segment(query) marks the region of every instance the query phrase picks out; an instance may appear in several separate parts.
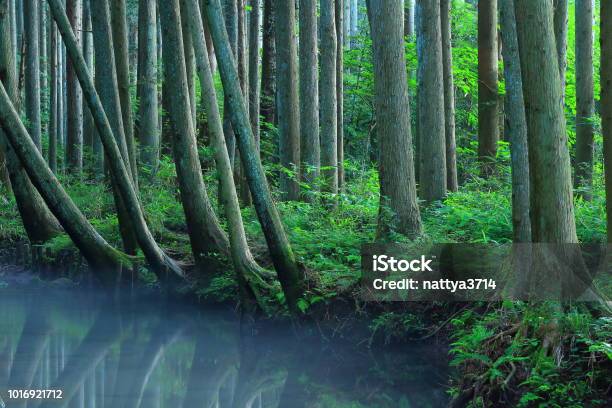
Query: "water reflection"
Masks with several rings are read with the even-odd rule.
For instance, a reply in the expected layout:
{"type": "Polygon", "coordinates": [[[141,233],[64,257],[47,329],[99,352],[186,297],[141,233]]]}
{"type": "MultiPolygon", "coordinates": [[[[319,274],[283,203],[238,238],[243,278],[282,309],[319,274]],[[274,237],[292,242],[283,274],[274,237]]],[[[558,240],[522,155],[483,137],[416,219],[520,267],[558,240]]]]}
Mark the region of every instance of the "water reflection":
{"type": "Polygon", "coordinates": [[[313,328],[298,336],[291,326],[272,323],[243,326],[233,311],[172,304],[150,297],[141,297],[117,304],[101,294],[71,290],[12,291],[0,289],[0,394],[7,407],[144,408],[182,407],[231,408],[254,407],[433,407],[446,405],[443,385],[446,380],[444,351],[432,346],[416,345],[395,350],[365,351],[348,338],[330,337],[313,328]],[[62,400],[9,399],[8,390],[40,389],[63,390],[62,400]]]}

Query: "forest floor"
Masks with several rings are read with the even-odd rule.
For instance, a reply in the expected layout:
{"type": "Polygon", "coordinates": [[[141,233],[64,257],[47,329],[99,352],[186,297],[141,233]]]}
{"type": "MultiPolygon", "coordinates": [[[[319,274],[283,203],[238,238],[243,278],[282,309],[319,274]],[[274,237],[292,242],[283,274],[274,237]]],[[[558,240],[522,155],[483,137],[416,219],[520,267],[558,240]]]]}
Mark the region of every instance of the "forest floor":
{"type": "MultiPolygon", "coordinates": [[[[408,303],[400,302],[369,304],[357,301],[353,294],[360,275],[361,244],[374,241],[378,208],[378,187],[377,172],[366,172],[347,185],[335,209],[301,202],[279,203],[279,210],[295,252],[306,271],[308,284],[307,296],[301,307],[305,313],[327,319],[329,324],[349,325],[354,316],[361,314],[370,316],[370,336],[364,343],[401,343],[435,337],[450,345],[451,365],[457,367],[456,374],[449,382],[449,393],[457,406],[486,406],[497,405],[536,406],[545,402],[550,406],[605,406],[612,402],[612,388],[609,380],[612,375],[612,318],[584,306],[559,307],[551,304],[529,304],[522,302],[484,303],[408,303]]],[[[443,203],[435,204],[422,211],[425,233],[422,242],[506,243],[512,240],[510,188],[505,176],[489,180],[475,179],[465,183],[460,192],[449,195],[443,203]]],[[[141,196],[149,224],[157,240],[174,257],[190,262],[190,248],[175,182],[174,166],[165,159],[154,181],[141,183],[141,196]]],[[[63,178],[63,182],[73,199],[96,228],[116,247],[121,246],[112,196],[104,183],[63,178]]],[[[603,242],[605,235],[604,196],[596,193],[590,202],[576,201],[578,235],[583,242],[603,242]]],[[[208,287],[193,287],[196,297],[209,302],[233,302],[237,290],[229,262],[228,267],[215,276],[208,287]]],[[[14,203],[0,200],[0,241],[3,247],[22,241],[25,235],[14,203]]],[[[242,211],[246,230],[253,253],[262,265],[271,268],[264,240],[253,208],[247,208],[242,211]]],[[[75,250],[67,236],[60,236],[45,246],[44,254],[63,263],[76,261],[75,250]]],[[[156,286],[154,274],[140,267],[140,278],[150,286],[156,286]]],[[[212,174],[207,179],[211,201],[216,204],[216,183],[212,174]]],[[[68,277],[79,281],[82,268],[79,263],[68,277]]],[[[269,295],[271,305],[282,299],[280,290],[269,295]]],[[[396,241],[406,241],[404,237],[398,236],[396,241]]]]}

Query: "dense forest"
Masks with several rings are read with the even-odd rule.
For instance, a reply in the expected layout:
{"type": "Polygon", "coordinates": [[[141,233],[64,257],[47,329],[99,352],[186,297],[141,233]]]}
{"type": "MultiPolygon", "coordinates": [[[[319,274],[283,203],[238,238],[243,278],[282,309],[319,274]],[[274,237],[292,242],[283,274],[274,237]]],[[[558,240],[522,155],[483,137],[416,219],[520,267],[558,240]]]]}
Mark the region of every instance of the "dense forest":
{"type": "MultiPolygon", "coordinates": [[[[117,292],[140,286],[173,297],[189,297],[201,302],[238,305],[243,316],[336,322],[349,314],[369,315],[370,344],[405,344],[408,340],[437,338],[449,345],[450,366],[456,367],[446,383],[452,406],[605,406],[611,402],[612,326],[608,280],[593,302],[368,302],[359,297],[362,243],[522,245],[537,244],[606,244],[612,241],[612,0],[0,0],[0,249],[7,252],[26,244],[24,261],[42,282],[65,280],[117,292]]],[[[575,253],[568,249],[560,257],[574,266],[575,253]]],[[[10,281],[0,264],[0,289],[10,281]]],[[[369,406],[330,404],[303,406],[369,406]]]]}

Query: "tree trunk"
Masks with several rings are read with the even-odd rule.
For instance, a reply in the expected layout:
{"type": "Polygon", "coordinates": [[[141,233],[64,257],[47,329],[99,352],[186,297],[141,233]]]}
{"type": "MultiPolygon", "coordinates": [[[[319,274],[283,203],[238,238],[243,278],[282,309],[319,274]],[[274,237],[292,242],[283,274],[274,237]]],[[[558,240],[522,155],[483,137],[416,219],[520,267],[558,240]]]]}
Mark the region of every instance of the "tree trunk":
{"type": "Polygon", "coordinates": [[[112,284],[115,280],[117,268],[123,261],[128,261],[120,253],[109,245],[96,231],[77,208],[49,168],[21,122],[18,114],[15,110],[3,85],[0,84],[0,120],[11,145],[32,180],[48,205],[95,272],[99,272],[98,276],[102,281],[112,284]],[[114,272],[111,276],[108,272],[114,272]]]}
{"type": "MultiPolygon", "coordinates": [[[[249,116],[257,148],[259,149],[260,139],[260,83],[259,79],[260,59],[260,32],[261,0],[251,0],[250,3],[251,8],[249,20],[249,48],[251,51],[249,57],[249,116]]],[[[205,35],[207,49],[210,49],[210,33],[207,38],[205,35]]],[[[210,71],[214,72],[211,62],[210,71]]],[[[208,58],[210,62],[210,54],[208,58]]]]}
{"type": "Polygon", "coordinates": [[[41,116],[41,136],[47,133],[48,112],[47,111],[48,104],[47,97],[49,90],[48,91],[47,70],[47,29],[46,31],[47,20],[46,3],[40,1],[39,8],[39,16],[38,20],[39,26],[38,32],[39,38],[39,66],[40,94],[41,116]]]}
{"type": "Polygon", "coordinates": [[[295,0],[275,0],[276,30],[277,102],[279,145],[279,154],[281,163],[280,180],[279,185],[282,199],[286,201],[299,199],[300,143],[300,125],[298,91],[298,83],[297,50],[295,31],[295,0]]]}
{"type": "Polygon", "coordinates": [[[182,33],[189,32],[189,26],[185,31],[181,25],[181,11],[178,0],[160,2],[160,11],[163,40],[163,55],[164,69],[173,80],[173,85],[165,96],[169,101],[169,112],[172,129],[172,145],[181,197],[194,258],[198,267],[203,274],[213,272],[214,258],[216,253],[229,254],[229,244],[210,203],[202,176],[194,128],[192,120],[186,72],[182,33]]]}
{"type": "Polygon", "coordinates": [[[195,87],[195,77],[194,73],[195,63],[195,59],[191,33],[189,33],[189,27],[187,23],[188,16],[184,15],[184,9],[180,9],[181,14],[180,14],[182,30],[183,45],[185,61],[187,83],[189,98],[189,106],[191,110],[192,119],[192,123],[197,123],[196,110],[195,87]]]}
{"type": "MultiPolygon", "coordinates": [[[[238,0],[238,46],[237,50],[239,77],[245,101],[247,110],[250,116],[249,95],[249,55],[247,33],[247,22],[246,11],[247,7],[246,0],[238,0]]],[[[240,199],[244,206],[249,206],[251,203],[251,198],[249,193],[248,186],[242,167],[238,163],[235,167],[235,177],[239,182],[239,187],[240,199]]]]}
{"type": "Polygon", "coordinates": [[[58,91],[59,89],[58,84],[59,80],[58,73],[58,52],[57,29],[55,24],[50,18],[49,25],[50,40],[49,62],[50,72],[49,115],[49,122],[48,135],[49,139],[48,154],[48,161],[50,169],[55,173],[57,172],[57,156],[58,140],[59,130],[58,132],[59,112],[58,106],[59,98],[58,91]]]}
{"type": "MultiPolygon", "coordinates": [[[[367,4],[371,28],[373,52],[375,96],[374,101],[376,116],[377,135],[380,147],[380,157],[379,170],[381,191],[377,235],[377,239],[386,239],[393,232],[401,233],[413,238],[421,234],[421,221],[416,192],[410,123],[410,111],[405,63],[403,31],[403,16],[401,2],[382,2],[369,0],[367,4]]],[[[439,22],[439,1],[435,4],[439,22]]]]}
{"type": "MultiPolygon", "coordinates": [[[[83,101],[83,112],[84,116],[83,129],[83,135],[84,147],[86,147],[92,161],[89,166],[95,178],[101,178],[103,170],[101,165],[103,152],[98,148],[95,147],[98,137],[95,131],[95,126],[93,122],[92,116],[86,101],[83,101]]],[[[94,60],[93,37],[91,14],[91,0],[83,0],[83,33],[82,37],[83,43],[83,54],[90,74],[93,75],[94,71],[94,60]]]]}
{"type": "Polygon", "coordinates": [[[276,121],[275,109],[276,81],[276,53],[274,4],[274,0],[263,0],[263,25],[262,30],[263,34],[262,49],[261,108],[262,121],[265,129],[270,125],[274,125],[276,121]]]}
{"type": "Polygon", "coordinates": [[[558,68],[555,37],[553,27],[553,14],[552,3],[543,1],[515,0],[516,19],[528,132],[531,204],[532,242],[567,243],[577,242],[572,195],[571,173],[565,119],[561,95],[561,86],[558,68]]]}
{"type": "Polygon", "coordinates": [[[602,130],[604,154],[605,185],[606,195],[607,230],[608,242],[612,244],[612,3],[603,1],[601,5],[600,19],[601,29],[600,33],[601,49],[601,108],[602,130]]]}
{"type": "Polygon", "coordinates": [[[214,148],[215,157],[222,184],[222,202],[228,222],[228,226],[231,255],[240,287],[243,306],[247,310],[251,307],[250,303],[258,297],[257,279],[260,279],[258,275],[262,270],[256,263],[249,249],[246,237],[228,153],[223,132],[222,122],[217,103],[217,97],[205,40],[205,35],[197,0],[185,0],[189,17],[190,30],[192,34],[197,66],[203,97],[202,101],[208,118],[208,127],[214,148]]]}
{"type": "Polygon", "coordinates": [[[136,191],[138,191],[138,178],[136,156],[136,149],[133,131],[133,123],[130,94],[130,86],[129,61],[126,7],[126,0],[112,0],[110,1],[112,35],[115,61],[116,65],[116,76],[121,110],[122,120],[132,180],[136,191]]]}
{"type": "MultiPolygon", "coordinates": [[[[224,0],[224,20],[231,48],[234,57],[234,61],[237,65],[238,31],[237,0],[224,0]]],[[[234,168],[235,160],[236,143],[234,131],[229,116],[228,102],[226,97],[224,95],[224,108],[223,112],[224,128],[224,132],[229,155],[232,168],[234,168]]]]}
{"type": "Polygon", "coordinates": [[[344,111],[343,72],[343,53],[344,49],[343,44],[345,43],[343,26],[344,28],[344,11],[342,5],[342,0],[336,0],[335,13],[337,36],[336,89],[337,111],[337,163],[338,191],[342,191],[344,186],[344,119],[343,115],[344,111]]]}
{"type": "Polygon", "coordinates": [[[140,143],[140,156],[142,161],[149,169],[153,177],[159,167],[160,141],[158,127],[157,72],[157,33],[156,0],[139,0],[139,21],[138,70],[137,89],[139,104],[139,109],[137,119],[137,130],[140,143]]]}
{"type": "Polygon", "coordinates": [[[351,0],[339,0],[343,7],[342,13],[343,19],[343,45],[348,48],[350,48],[350,29],[351,23],[350,19],[351,17],[350,8],[350,4],[351,0]]]}
{"type": "Polygon", "coordinates": [[[500,1],[500,17],[501,31],[504,45],[502,50],[504,61],[505,94],[505,128],[506,138],[510,143],[512,182],[512,204],[513,242],[524,243],[531,241],[531,230],[529,208],[529,164],[527,140],[527,127],[525,113],[525,107],[523,95],[521,70],[514,7],[514,0],[500,1]]]}
{"type": "Polygon", "coordinates": [[[338,191],[337,117],[336,73],[337,53],[337,44],[335,12],[335,0],[322,0],[320,6],[321,44],[320,50],[321,54],[321,67],[319,91],[320,95],[321,125],[321,161],[323,181],[322,190],[335,195],[338,191]]]}
{"type": "MultiPolygon", "coordinates": [[[[320,163],[319,120],[318,82],[317,17],[317,5],[315,0],[300,0],[299,11],[300,42],[299,55],[300,113],[300,124],[302,175],[304,182],[314,188],[314,182],[319,177],[320,163]]],[[[304,198],[309,201],[313,200],[314,196],[305,192],[304,198]]]]}
{"type": "MultiPolygon", "coordinates": [[[[4,131],[4,126],[0,124],[0,150],[4,153],[8,173],[20,216],[29,239],[34,244],[44,243],[58,234],[61,228],[30,181],[4,131]]],[[[13,48],[11,43],[8,0],[0,0],[0,81],[6,89],[12,101],[17,101],[17,80],[14,59],[13,48]]]]}
{"type": "Polygon", "coordinates": [[[590,200],[592,196],[593,170],[595,103],[594,105],[593,62],[593,0],[577,0],[575,5],[576,21],[576,48],[575,52],[576,60],[576,119],[575,184],[581,196],[586,200],[590,200]]]}
{"type": "Polygon", "coordinates": [[[350,32],[351,42],[353,43],[356,41],[355,38],[358,34],[359,11],[358,0],[350,0],[350,13],[351,17],[350,32]]]}
{"type": "MultiPolygon", "coordinates": [[[[65,150],[67,171],[75,174],[81,174],[83,163],[83,113],[82,92],[71,61],[67,61],[66,81],[67,93],[67,99],[66,112],[67,120],[66,143],[65,150]]],[[[82,0],[66,0],[66,11],[74,33],[77,40],[78,47],[81,48],[82,38],[82,0]]]]}
{"type": "Polygon", "coordinates": [[[568,0],[554,0],[554,28],[555,34],[557,55],[562,88],[562,96],[566,95],[565,94],[567,59],[568,23],[568,0]]]}
{"type": "Polygon", "coordinates": [[[418,102],[420,154],[420,197],[428,203],[433,201],[442,199],[445,195],[447,185],[445,119],[442,41],[440,11],[440,0],[428,1],[417,1],[420,15],[417,30],[417,42],[419,61],[418,102]]]}
{"type": "Polygon", "coordinates": [[[25,64],[26,69],[25,76],[25,111],[28,125],[27,128],[33,140],[39,151],[42,151],[41,142],[41,117],[40,106],[41,108],[40,95],[41,91],[40,84],[39,33],[38,35],[39,23],[39,2],[36,0],[24,0],[24,12],[26,49],[25,64]]]}
{"type": "Polygon", "coordinates": [[[242,97],[235,63],[232,54],[227,34],[223,31],[221,6],[219,0],[204,0],[207,20],[211,30],[225,94],[229,96],[230,117],[237,136],[237,140],[241,159],[244,167],[257,214],[276,270],[283,289],[289,310],[293,313],[298,313],[298,300],[303,296],[303,274],[297,264],[275,205],[272,199],[265,175],[254,141],[244,102],[242,97]]]}
{"type": "Polygon", "coordinates": [[[443,72],[444,80],[445,129],[446,141],[446,156],[447,188],[449,192],[456,192],[458,189],[458,183],[456,157],[455,118],[455,100],[454,83],[452,67],[451,20],[451,0],[441,0],[441,19],[442,41],[443,72]]]}
{"type": "Polygon", "coordinates": [[[415,6],[414,4],[415,0],[404,0],[404,36],[412,37],[415,33],[415,6]]]}
{"type": "MultiPolygon", "coordinates": [[[[71,30],[67,17],[63,12],[61,0],[48,0],[51,12],[66,45],[66,49],[73,63],[90,109],[104,148],[112,179],[120,195],[133,226],[136,237],[146,259],[162,282],[175,282],[177,276],[183,278],[184,274],[180,267],[159,248],[147,226],[135,190],[131,183],[131,177],[127,159],[125,143],[123,141],[123,155],[114,137],[111,125],[94,86],[93,80],[88,75],[85,61],[79,51],[77,40],[71,30]]],[[[110,16],[107,0],[97,0],[93,3],[96,7],[92,9],[94,18],[93,24],[95,29],[98,17],[104,24],[100,24],[100,41],[93,40],[98,44],[106,44],[106,47],[96,46],[96,51],[103,48],[109,59],[98,59],[109,62],[111,77],[115,82],[113,54],[111,47],[110,16]]],[[[118,93],[112,81],[108,81],[108,87],[114,95],[115,104],[108,104],[115,107],[114,120],[120,124],[121,116],[119,110],[118,93]]],[[[122,127],[117,125],[119,134],[122,127]]],[[[94,31],[94,37],[98,36],[94,31]]]]}
{"type": "Polygon", "coordinates": [[[497,144],[499,139],[498,112],[498,60],[497,31],[497,1],[479,1],[478,6],[478,155],[481,162],[481,175],[487,177],[493,174],[497,151],[497,144]]]}

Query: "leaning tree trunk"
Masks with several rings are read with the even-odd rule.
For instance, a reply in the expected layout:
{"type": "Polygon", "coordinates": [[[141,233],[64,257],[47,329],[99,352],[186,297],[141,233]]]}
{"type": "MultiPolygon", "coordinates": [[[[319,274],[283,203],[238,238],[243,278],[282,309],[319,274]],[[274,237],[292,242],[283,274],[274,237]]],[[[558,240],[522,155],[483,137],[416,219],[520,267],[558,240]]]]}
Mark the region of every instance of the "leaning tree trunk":
{"type": "MultiPolygon", "coordinates": [[[[19,213],[30,242],[36,244],[48,241],[59,233],[60,227],[41,197],[30,181],[26,172],[23,168],[5,133],[0,124],[0,150],[5,154],[7,170],[19,213]]],[[[13,49],[11,42],[8,0],[0,0],[0,81],[6,89],[11,100],[17,101],[17,80],[15,68],[13,49]]]]}
{"type": "Polygon", "coordinates": [[[604,153],[605,187],[606,193],[607,232],[608,242],[612,244],[612,3],[603,1],[601,3],[600,23],[601,27],[600,37],[601,45],[601,110],[602,130],[604,153]]]}
{"type": "Polygon", "coordinates": [[[24,0],[23,8],[24,12],[26,52],[25,59],[25,110],[29,132],[39,151],[42,151],[41,142],[41,106],[40,95],[41,91],[40,84],[39,36],[38,32],[39,26],[39,2],[36,0],[24,0]]]}
{"type": "Polygon", "coordinates": [[[246,310],[252,309],[254,300],[258,299],[259,295],[258,286],[262,270],[255,261],[249,249],[243,224],[231,166],[223,132],[222,120],[219,112],[215,87],[207,51],[205,36],[197,0],[185,0],[189,17],[190,30],[192,34],[197,66],[203,97],[202,101],[208,118],[208,127],[214,148],[216,162],[222,184],[221,195],[222,203],[228,222],[231,257],[237,274],[243,306],[246,310]]]}
{"type": "Polygon", "coordinates": [[[138,191],[138,179],[136,155],[136,145],[134,140],[132,111],[131,107],[130,88],[129,59],[126,8],[126,0],[113,0],[110,2],[112,35],[115,61],[116,65],[116,75],[119,94],[123,128],[127,147],[132,180],[134,186],[138,191]]]}
{"type": "Polygon", "coordinates": [[[514,7],[514,0],[500,1],[500,19],[503,44],[502,50],[504,61],[505,97],[505,126],[506,138],[510,143],[512,182],[512,204],[513,242],[524,243],[531,241],[531,231],[529,207],[529,165],[527,139],[527,127],[523,94],[521,70],[514,7]]]}
{"type": "Polygon", "coordinates": [[[562,88],[562,96],[566,95],[565,94],[567,59],[568,24],[568,0],[554,0],[554,27],[558,62],[559,66],[559,71],[562,88]]]}
{"type": "Polygon", "coordinates": [[[320,95],[321,125],[321,161],[323,181],[322,190],[335,195],[338,191],[337,120],[336,69],[337,40],[335,18],[335,0],[322,0],[320,7],[321,45],[320,49],[321,55],[321,67],[319,91],[320,95]]]}
{"type": "Polygon", "coordinates": [[[452,65],[451,20],[450,22],[451,0],[440,0],[441,13],[442,46],[443,66],[444,88],[445,122],[446,148],[446,157],[447,187],[448,191],[455,192],[458,190],[458,183],[456,157],[455,118],[455,99],[452,65]]]}
{"type": "Polygon", "coordinates": [[[300,125],[298,92],[297,49],[295,31],[295,0],[275,0],[275,4],[277,88],[276,90],[279,140],[279,153],[281,165],[279,184],[282,200],[297,200],[299,196],[300,140],[300,125]]]}
{"type": "MultiPolygon", "coordinates": [[[[317,26],[317,5],[315,0],[300,0],[299,11],[300,39],[299,55],[300,115],[300,124],[302,175],[304,182],[312,187],[319,176],[320,166],[319,117],[318,73],[317,26]]],[[[306,192],[304,197],[311,202],[314,196],[306,192]]]]}
{"type": "Polygon", "coordinates": [[[169,112],[172,131],[172,145],[181,197],[193,254],[196,264],[202,273],[213,271],[215,254],[229,254],[229,244],[210,203],[203,179],[198,153],[194,127],[191,114],[189,91],[187,83],[182,33],[190,30],[183,30],[181,24],[181,12],[178,0],[170,0],[159,3],[163,38],[163,55],[164,69],[173,80],[173,85],[164,97],[169,98],[169,112]]]}
{"type": "MultiPolygon", "coordinates": [[[[65,152],[66,158],[66,166],[68,171],[75,174],[79,174],[82,170],[83,162],[83,113],[82,92],[71,61],[67,61],[66,81],[67,91],[67,105],[65,105],[65,110],[67,118],[67,127],[65,152]]],[[[77,46],[81,49],[82,35],[82,0],[66,0],[66,11],[77,41],[77,46]]]]}
{"type": "Polygon", "coordinates": [[[219,0],[204,0],[206,15],[213,39],[223,85],[224,91],[228,96],[231,120],[236,133],[241,160],[244,167],[257,214],[276,270],[284,292],[288,307],[294,313],[298,312],[298,302],[303,294],[303,274],[298,266],[275,205],[272,199],[265,175],[254,140],[241,92],[238,75],[227,35],[222,24],[222,12],[219,0]]]}
{"type": "MultiPolygon", "coordinates": [[[[421,219],[417,199],[412,147],[410,112],[404,50],[403,29],[403,17],[401,2],[382,2],[370,0],[367,4],[371,27],[373,52],[375,96],[374,101],[375,107],[378,139],[380,147],[380,159],[379,168],[381,189],[377,238],[386,239],[392,231],[414,237],[421,234],[421,219]]],[[[444,149],[443,128],[441,134],[441,148],[444,149]]],[[[439,1],[434,5],[440,13],[439,1]]]]}
{"type": "MultiPolygon", "coordinates": [[[[88,71],[82,55],[79,51],[78,44],[62,6],[61,0],[48,0],[51,12],[66,45],[66,49],[74,66],[90,109],[104,148],[112,179],[130,217],[138,243],[152,268],[162,282],[175,282],[177,277],[184,278],[184,273],[180,267],[159,248],[147,226],[141,206],[134,188],[131,183],[131,178],[126,158],[122,153],[113,135],[113,131],[88,71]]],[[[110,46],[109,14],[108,3],[104,0],[97,0],[93,3],[97,5],[101,4],[102,18],[106,20],[107,25],[105,31],[108,45],[110,46]]],[[[112,52],[108,61],[112,62],[112,52]]],[[[117,94],[114,101],[118,101],[117,94]]],[[[112,85],[108,87],[117,89],[112,85]]],[[[117,118],[121,114],[115,114],[117,118]]]]}
{"type": "Polygon", "coordinates": [[[440,11],[440,0],[421,0],[416,3],[419,8],[420,17],[418,22],[417,43],[419,60],[418,103],[418,120],[420,156],[420,174],[420,197],[428,203],[445,197],[447,187],[445,117],[442,43],[440,11]]]}
{"type": "Polygon", "coordinates": [[[594,101],[593,66],[593,5],[592,0],[576,0],[575,8],[576,16],[576,42],[575,46],[576,64],[576,118],[575,175],[576,186],[584,200],[590,200],[592,196],[593,168],[595,105],[594,101]]]}
{"type": "Polygon", "coordinates": [[[577,242],[572,195],[571,173],[565,119],[561,95],[561,87],[553,26],[553,8],[547,1],[515,0],[516,19],[528,132],[530,185],[532,242],[571,243],[577,242]]]}
{"type": "Polygon", "coordinates": [[[156,0],[139,0],[139,21],[138,70],[137,89],[139,104],[137,120],[137,129],[140,146],[140,157],[143,163],[148,167],[153,177],[159,167],[160,142],[158,126],[157,71],[157,35],[156,0]]]}
{"type": "Polygon", "coordinates": [[[267,127],[276,123],[275,107],[276,81],[276,52],[275,31],[274,0],[263,0],[263,11],[262,44],[261,101],[261,111],[262,121],[264,126],[263,129],[267,129],[267,127]]]}
{"type": "Polygon", "coordinates": [[[481,174],[486,177],[493,174],[497,151],[497,144],[499,139],[498,112],[498,70],[497,19],[497,1],[479,1],[478,6],[478,154],[481,165],[481,174]]]}

